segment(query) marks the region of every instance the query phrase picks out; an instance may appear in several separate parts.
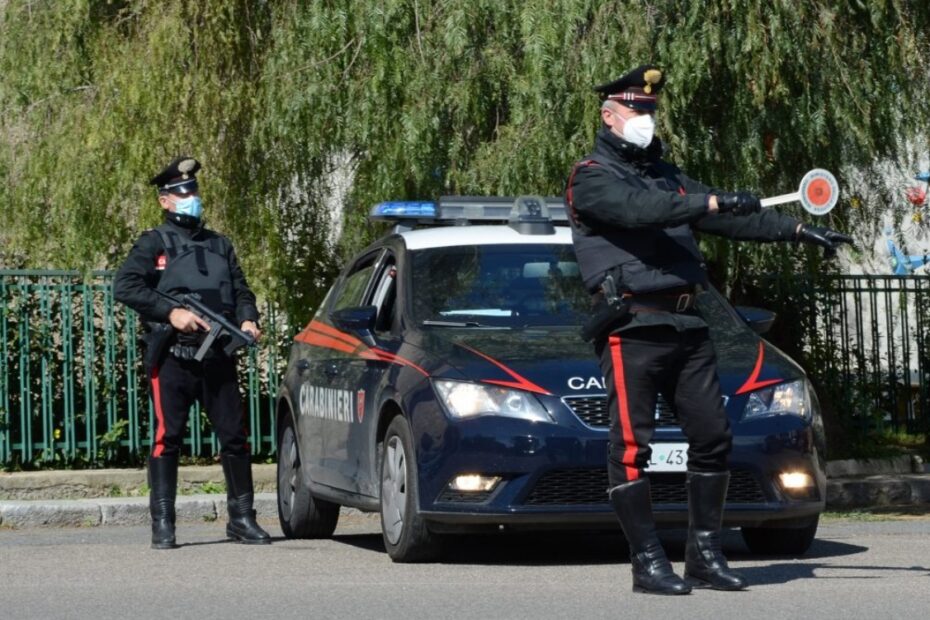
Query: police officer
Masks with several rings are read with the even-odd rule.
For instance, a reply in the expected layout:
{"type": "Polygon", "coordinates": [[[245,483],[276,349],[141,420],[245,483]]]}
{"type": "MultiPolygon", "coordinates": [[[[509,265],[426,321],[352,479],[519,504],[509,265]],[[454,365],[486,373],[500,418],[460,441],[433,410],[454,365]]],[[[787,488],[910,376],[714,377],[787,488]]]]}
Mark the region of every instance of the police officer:
{"type": "Polygon", "coordinates": [[[154,441],[148,462],[153,549],[175,548],[175,502],[179,452],[190,406],[198,399],[207,413],[221,445],[221,460],[227,485],[228,513],[227,536],[239,542],[255,544],[270,544],[270,537],[255,521],[251,467],[243,409],[239,391],[235,360],[217,347],[208,351],[202,362],[192,359],[209,324],[160,292],[176,298],[183,293],[198,293],[205,304],[221,313],[258,339],[260,335],[255,297],[248,286],[229,239],[203,226],[201,201],[196,175],[201,166],[197,160],[186,156],[175,159],[149,181],[158,188],[158,201],[164,211],[164,224],[143,233],[114,277],[114,297],[140,314],[147,327],[145,364],[155,413],[154,441]]]}
{"type": "Polygon", "coordinates": [[[620,299],[615,321],[593,338],[606,382],[611,419],[608,468],[609,496],[630,546],[634,591],[661,594],[687,594],[693,586],[737,591],[747,586],[745,579],[731,571],[721,550],[719,534],[729,478],[727,458],[731,448],[731,433],[717,377],[715,352],[704,319],[695,308],[695,297],[707,284],[706,266],[693,234],[694,230],[741,240],[810,242],[834,252],[839,244],[852,242],[849,237],[828,229],[808,225],[772,209],[762,210],[758,197],[746,192],[720,192],[688,177],[662,158],[662,143],[654,137],[654,114],[665,79],[660,68],[644,64],[614,81],[594,88],[602,96],[601,123],[593,153],[574,165],[565,189],[574,243],[583,281],[599,306],[620,299]],[[686,547],[685,580],[675,574],[657,537],[651,506],[649,478],[643,474],[649,459],[657,395],[661,393],[675,408],[689,443],[686,483],[689,500],[689,529],[686,547]]]}

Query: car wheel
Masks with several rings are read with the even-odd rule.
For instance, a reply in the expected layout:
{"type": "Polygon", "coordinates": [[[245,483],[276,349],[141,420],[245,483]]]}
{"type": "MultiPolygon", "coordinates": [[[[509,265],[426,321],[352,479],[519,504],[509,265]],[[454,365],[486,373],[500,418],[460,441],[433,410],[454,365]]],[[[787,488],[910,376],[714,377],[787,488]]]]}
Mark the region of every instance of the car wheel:
{"type": "Polygon", "coordinates": [[[800,556],[807,552],[815,538],[819,520],[819,514],[807,524],[799,528],[764,528],[742,527],[741,532],[743,539],[752,553],[763,555],[777,555],[800,556]]]}
{"type": "Polygon", "coordinates": [[[436,559],[440,552],[439,540],[429,530],[418,509],[418,489],[413,446],[409,425],[404,417],[396,416],[389,425],[381,452],[380,474],[381,486],[381,521],[384,544],[391,559],[396,562],[421,562],[436,559]]]}
{"type": "Polygon", "coordinates": [[[313,497],[300,476],[300,459],[298,443],[291,419],[287,417],[280,432],[279,451],[277,467],[277,498],[279,521],[284,535],[288,538],[329,538],[335,529],[339,515],[340,505],[313,497]]]}

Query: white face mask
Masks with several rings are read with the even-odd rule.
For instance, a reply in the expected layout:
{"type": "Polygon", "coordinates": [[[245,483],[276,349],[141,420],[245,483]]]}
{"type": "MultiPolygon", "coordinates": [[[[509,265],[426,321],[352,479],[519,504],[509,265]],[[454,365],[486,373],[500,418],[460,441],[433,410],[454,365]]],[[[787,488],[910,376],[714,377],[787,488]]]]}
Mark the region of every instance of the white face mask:
{"type": "Polygon", "coordinates": [[[655,131],[655,122],[652,114],[643,114],[629,118],[625,121],[622,132],[623,139],[641,148],[645,148],[652,142],[655,131]]]}

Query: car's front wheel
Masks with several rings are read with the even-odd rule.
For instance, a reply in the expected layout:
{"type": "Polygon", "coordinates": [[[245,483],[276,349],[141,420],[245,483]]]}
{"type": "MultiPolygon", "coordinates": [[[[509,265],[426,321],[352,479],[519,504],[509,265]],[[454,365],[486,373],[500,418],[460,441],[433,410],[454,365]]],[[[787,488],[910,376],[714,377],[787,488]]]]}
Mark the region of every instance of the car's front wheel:
{"type": "Polygon", "coordinates": [[[396,416],[389,425],[381,452],[380,474],[381,486],[381,521],[384,543],[389,556],[396,562],[422,562],[436,559],[440,553],[439,539],[431,533],[418,511],[418,487],[412,438],[408,422],[403,416],[396,416]]]}
{"type": "Polygon", "coordinates": [[[743,539],[752,553],[763,555],[777,555],[800,556],[807,552],[815,538],[819,522],[819,514],[801,528],[762,528],[742,527],[741,532],[743,539]]]}
{"type": "Polygon", "coordinates": [[[329,538],[337,526],[340,505],[313,497],[300,476],[300,455],[298,443],[292,420],[288,416],[282,424],[279,441],[279,454],[277,466],[277,498],[279,521],[284,535],[288,538],[329,538]]]}

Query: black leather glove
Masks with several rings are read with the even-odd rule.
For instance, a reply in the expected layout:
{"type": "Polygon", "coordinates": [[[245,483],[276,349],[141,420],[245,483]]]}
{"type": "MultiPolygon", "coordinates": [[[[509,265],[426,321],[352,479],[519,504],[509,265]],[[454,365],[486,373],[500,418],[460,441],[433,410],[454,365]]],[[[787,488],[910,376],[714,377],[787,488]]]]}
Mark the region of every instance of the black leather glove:
{"type": "Polygon", "coordinates": [[[825,227],[821,227],[803,224],[797,233],[796,237],[797,241],[818,245],[824,248],[824,254],[829,257],[834,255],[841,244],[853,244],[853,239],[846,235],[825,227]]]}
{"type": "Polygon", "coordinates": [[[740,191],[717,194],[717,202],[719,213],[732,213],[738,216],[750,215],[754,213],[758,213],[761,209],[761,203],[758,197],[749,192],[740,191]]]}

